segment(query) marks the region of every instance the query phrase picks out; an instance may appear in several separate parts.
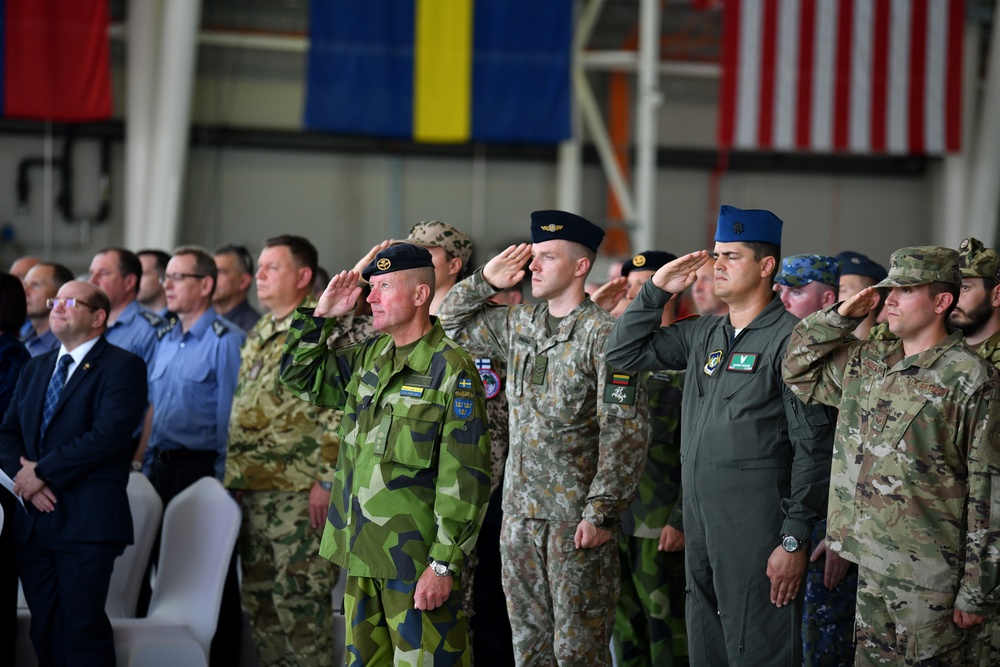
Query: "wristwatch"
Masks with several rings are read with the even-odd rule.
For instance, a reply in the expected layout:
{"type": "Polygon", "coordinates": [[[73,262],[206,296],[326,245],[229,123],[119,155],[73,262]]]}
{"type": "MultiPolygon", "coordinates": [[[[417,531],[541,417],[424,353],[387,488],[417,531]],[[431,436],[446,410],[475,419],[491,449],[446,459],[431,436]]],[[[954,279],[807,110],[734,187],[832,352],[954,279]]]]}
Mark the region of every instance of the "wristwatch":
{"type": "Polygon", "coordinates": [[[793,536],[789,535],[783,535],[781,545],[786,552],[793,553],[800,551],[803,547],[803,543],[793,536]]]}
{"type": "Polygon", "coordinates": [[[433,560],[429,563],[429,567],[434,571],[435,575],[439,577],[450,576],[451,574],[447,564],[445,563],[433,560]]]}

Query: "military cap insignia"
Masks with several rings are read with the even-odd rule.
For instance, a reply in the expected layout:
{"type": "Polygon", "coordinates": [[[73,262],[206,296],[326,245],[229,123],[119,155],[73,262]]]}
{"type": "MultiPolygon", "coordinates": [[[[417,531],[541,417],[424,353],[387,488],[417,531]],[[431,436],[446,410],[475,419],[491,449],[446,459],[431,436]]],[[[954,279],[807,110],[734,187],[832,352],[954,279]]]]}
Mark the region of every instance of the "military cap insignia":
{"type": "Polygon", "coordinates": [[[739,222],[734,222],[732,226],[733,232],[738,235],[742,234],[744,230],[743,224],[739,222]]]}
{"type": "Polygon", "coordinates": [[[540,229],[550,232],[554,232],[562,230],[565,227],[562,225],[549,224],[549,225],[540,226],[540,229]]]}
{"type": "Polygon", "coordinates": [[[453,402],[453,413],[458,419],[468,420],[472,416],[474,409],[474,392],[465,390],[456,390],[453,402]]]}
{"type": "Polygon", "coordinates": [[[635,256],[632,260],[633,266],[638,268],[644,266],[646,262],[645,256],[640,254],[635,256]]]}
{"type": "Polygon", "coordinates": [[[386,258],[380,258],[376,264],[378,270],[383,271],[388,270],[391,266],[391,261],[386,258]]]}
{"type": "Polygon", "coordinates": [[[966,239],[963,239],[959,247],[959,249],[964,250],[969,246],[970,241],[967,237],[966,239]]]}
{"type": "Polygon", "coordinates": [[[850,262],[856,265],[860,265],[862,263],[860,258],[855,256],[856,257],[851,257],[850,262]]]}
{"type": "Polygon", "coordinates": [[[492,368],[491,360],[487,358],[477,358],[475,363],[480,375],[484,388],[486,399],[491,399],[497,396],[500,392],[501,382],[499,375],[492,368]]]}
{"type": "Polygon", "coordinates": [[[711,376],[719,366],[721,363],[723,352],[721,349],[710,352],[709,356],[703,369],[703,371],[706,375],[711,376]]]}

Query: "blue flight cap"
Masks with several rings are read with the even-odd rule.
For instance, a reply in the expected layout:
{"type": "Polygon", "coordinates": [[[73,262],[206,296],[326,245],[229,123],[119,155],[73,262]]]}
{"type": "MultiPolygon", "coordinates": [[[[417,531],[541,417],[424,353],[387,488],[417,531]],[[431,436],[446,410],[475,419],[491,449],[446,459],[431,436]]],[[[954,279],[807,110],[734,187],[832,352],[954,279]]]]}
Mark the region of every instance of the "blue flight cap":
{"type": "Polygon", "coordinates": [[[770,211],[762,210],[742,210],[732,206],[723,205],[720,210],[715,238],[715,242],[759,242],[771,244],[780,247],[781,239],[782,221],[770,211]]]}
{"type": "Polygon", "coordinates": [[[531,240],[533,244],[556,239],[562,239],[578,243],[596,252],[602,241],[605,234],[604,230],[582,217],[572,213],[556,210],[544,210],[531,212],[531,240]]]}
{"type": "Polygon", "coordinates": [[[840,271],[841,275],[857,275],[871,278],[876,283],[880,282],[886,278],[888,274],[887,270],[881,265],[873,261],[865,255],[851,251],[843,251],[836,256],[840,266],[840,271]]]}

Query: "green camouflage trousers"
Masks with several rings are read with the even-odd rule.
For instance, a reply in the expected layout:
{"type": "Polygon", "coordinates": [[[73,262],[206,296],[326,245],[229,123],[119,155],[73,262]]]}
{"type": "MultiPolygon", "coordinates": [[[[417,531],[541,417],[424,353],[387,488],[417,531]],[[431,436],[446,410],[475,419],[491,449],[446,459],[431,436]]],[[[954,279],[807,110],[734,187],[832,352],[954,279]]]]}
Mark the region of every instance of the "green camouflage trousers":
{"type": "Polygon", "coordinates": [[[935,591],[918,587],[909,582],[887,578],[861,566],[859,573],[856,626],[857,645],[855,663],[858,667],[896,665],[936,667],[979,666],[982,662],[984,648],[988,651],[985,639],[985,628],[981,625],[965,630],[957,626],[952,619],[955,596],[954,592],[935,591]]]}
{"type": "Polygon", "coordinates": [[[620,581],[620,565],[615,538],[596,548],[575,549],[574,537],[578,522],[561,522],[505,516],[501,534],[502,574],[512,632],[517,664],[544,667],[559,665],[611,666],[610,644],[620,581]]]}
{"type": "Polygon", "coordinates": [[[621,589],[616,610],[615,634],[618,662],[622,667],[669,667],[673,665],[686,665],[687,645],[686,630],[684,621],[685,589],[684,552],[659,552],[657,539],[621,535],[617,540],[621,562],[621,589]]]}
{"type": "Polygon", "coordinates": [[[443,605],[431,611],[414,610],[414,597],[416,582],[394,579],[376,579],[349,575],[346,584],[344,603],[345,608],[347,656],[346,664],[351,667],[379,667],[385,665],[400,667],[470,667],[470,655],[465,615],[461,607],[458,581],[453,581],[452,593],[443,605]]]}
{"type": "Polygon", "coordinates": [[[322,532],[309,526],[308,492],[244,491],[241,502],[243,513],[240,541],[243,577],[243,603],[248,611],[255,644],[262,667],[331,666],[333,659],[331,591],[338,571],[337,566],[318,555],[322,532]]]}

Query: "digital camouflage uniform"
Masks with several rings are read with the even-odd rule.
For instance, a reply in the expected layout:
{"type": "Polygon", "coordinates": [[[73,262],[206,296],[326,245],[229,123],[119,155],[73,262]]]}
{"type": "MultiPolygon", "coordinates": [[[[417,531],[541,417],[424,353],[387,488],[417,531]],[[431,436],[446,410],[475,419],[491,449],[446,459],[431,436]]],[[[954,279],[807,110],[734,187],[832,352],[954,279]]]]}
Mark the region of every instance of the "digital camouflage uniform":
{"type": "MultiPolygon", "coordinates": [[[[332,481],[340,441],[336,433],[342,414],[339,410],[320,409],[302,400],[277,383],[281,353],[292,315],[277,321],[268,314],[258,321],[243,344],[240,372],[230,420],[225,486],[242,492],[242,522],[240,542],[243,576],[243,602],[248,611],[261,666],[331,665],[333,660],[331,591],[337,576],[337,567],[318,555],[322,532],[309,527],[309,493],[316,480],[332,481]]],[[[301,305],[315,307],[316,299],[309,295],[301,305]]]]}
{"type": "Polygon", "coordinates": [[[496,291],[477,273],[453,287],[440,308],[441,320],[459,343],[487,349],[507,363],[507,395],[510,412],[510,446],[505,473],[502,534],[503,574],[518,664],[606,664],[619,585],[619,564],[615,540],[591,549],[575,549],[573,536],[581,520],[612,530],[637,489],[648,442],[645,388],[636,376],[615,373],[603,363],[603,347],[614,320],[587,298],[562,320],[557,331],[548,333],[548,305],[492,306],[487,301],[496,291]]]}
{"type": "Polygon", "coordinates": [[[786,311],[777,295],[737,336],[729,317],[705,316],[680,320],[661,328],[661,311],[671,296],[648,280],[615,326],[607,350],[608,363],[634,370],[686,369],[682,406],[681,461],[687,590],[686,609],[689,660],[692,665],[790,665],[801,661],[801,591],[792,603],[779,608],[771,602],[767,562],[787,534],[806,544],[814,522],[824,515],[833,434],[825,408],[804,406],[781,381],[781,364],[788,337],[797,319],[786,311]]]}
{"type": "Polygon", "coordinates": [[[622,534],[618,537],[622,574],[621,590],[616,611],[615,637],[620,654],[618,664],[624,667],[666,667],[686,664],[687,642],[684,620],[685,575],[683,551],[667,552],[658,550],[660,534],[667,524],[682,531],[681,513],[674,511],[680,496],[680,416],[684,371],[659,371],[644,374],[648,397],[650,432],[648,455],[636,498],[621,517],[622,534]]]}
{"type": "Polygon", "coordinates": [[[785,380],[802,400],[839,407],[828,516],[828,545],[860,566],[857,618],[858,645],[855,664],[904,664],[978,665],[982,653],[982,626],[963,631],[951,621],[953,607],[975,614],[989,614],[996,606],[1000,536],[998,514],[991,501],[1000,491],[1000,425],[992,405],[999,398],[1000,376],[964,345],[957,331],[927,350],[905,358],[899,339],[858,341],[848,337],[860,320],[839,316],[835,306],[814,314],[796,326],[785,361],[785,380]]]}
{"type": "Polygon", "coordinates": [[[294,314],[282,360],[281,382],[296,394],[320,406],[342,409],[341,446],[320,553],[349,571],[345,603],[349,664],[369,664],[383,654],[391,637],[396,664],[468,665],[467,632],[457,592],[439,608],[425,613],[413,611],[413,588],[431,560],[447,563],[457,575],[474,544],[489,492],[489,448],[482,385],[470,356],[446,338],[436,319],[430,331],[409,347],[405,360],[398,360],[392,337],[383,334],[330,352],[326,340],[348,325],[351,318],[314,318],[310,309],[299,309],[294,314]]]}

